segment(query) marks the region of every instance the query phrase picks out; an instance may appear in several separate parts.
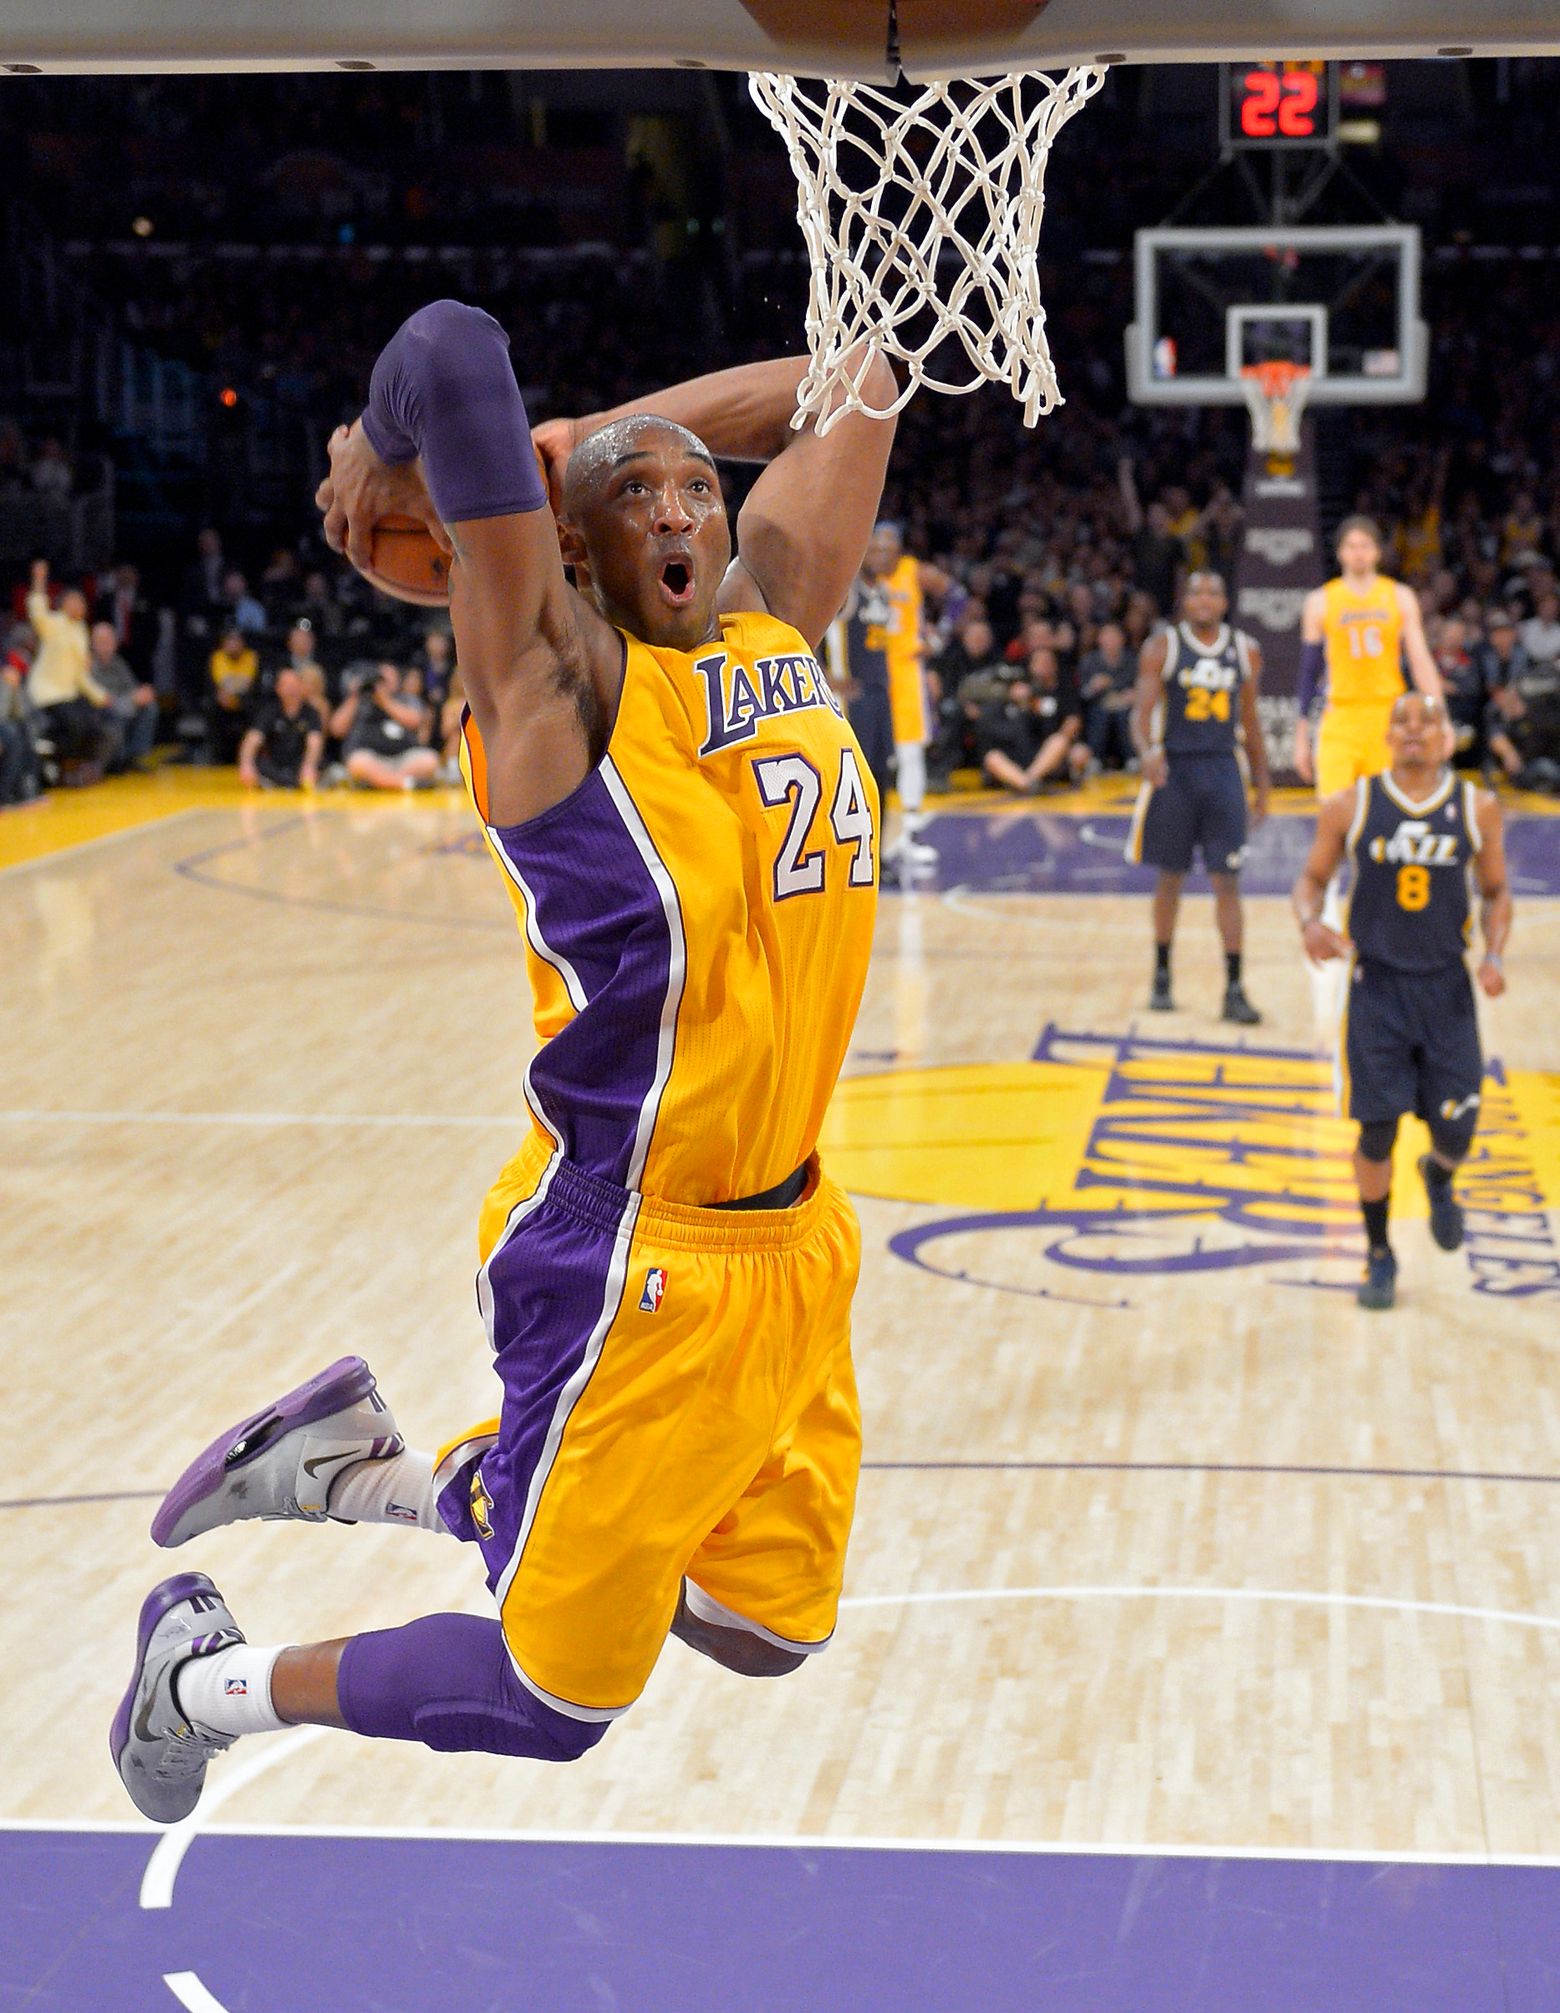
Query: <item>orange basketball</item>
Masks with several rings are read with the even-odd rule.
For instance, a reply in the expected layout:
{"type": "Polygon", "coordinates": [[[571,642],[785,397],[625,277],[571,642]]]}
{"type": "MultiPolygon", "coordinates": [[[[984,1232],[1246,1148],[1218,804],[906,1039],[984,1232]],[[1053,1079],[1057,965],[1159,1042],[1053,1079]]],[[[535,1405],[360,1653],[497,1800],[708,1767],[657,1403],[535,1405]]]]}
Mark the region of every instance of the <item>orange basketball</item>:
{"type": "Polygon", "coordinates": [[[370,541],[370,565],[362,570],[365,578],[381,592],[420,606],[441,607],[449,605],[449,560],[424,524],[407,516],[390,515],[376,523],[370,541]]]}

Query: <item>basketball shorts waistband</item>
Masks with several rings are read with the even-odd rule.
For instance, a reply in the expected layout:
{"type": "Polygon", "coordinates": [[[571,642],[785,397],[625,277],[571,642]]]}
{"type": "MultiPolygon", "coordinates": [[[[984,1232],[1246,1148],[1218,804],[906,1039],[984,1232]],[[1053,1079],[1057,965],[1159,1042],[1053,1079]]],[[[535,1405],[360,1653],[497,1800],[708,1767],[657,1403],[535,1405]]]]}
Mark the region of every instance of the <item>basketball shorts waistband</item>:
{"type": "Polygon", "coordinates": [[[521,1163],[533,1162],[538,1195],[545,1187],[546,1200],[598,1231],[617,1233],[631,1207],[634,1213],[634,1235],[670,1247],[718,1252],[782,1251],[801,1245],[813,1236],[840,1192],[822,1173],[817,1153],[778,1187],[734,1204],[705,1206],[683,1204],[631,1191],[590,1172],[550,1148],[544,1138],[533,1133],[522,1152],[521,1163]],[[771,1203],[799,1180],[796,1201],[771,1203]]]}

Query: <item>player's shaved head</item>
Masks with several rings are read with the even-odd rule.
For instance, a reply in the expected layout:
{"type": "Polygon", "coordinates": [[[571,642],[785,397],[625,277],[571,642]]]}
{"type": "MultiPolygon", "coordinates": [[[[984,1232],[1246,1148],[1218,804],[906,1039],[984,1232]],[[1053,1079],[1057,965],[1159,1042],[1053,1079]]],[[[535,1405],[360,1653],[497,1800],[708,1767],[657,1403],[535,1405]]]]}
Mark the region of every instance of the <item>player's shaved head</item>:
{"type": "Polygon", "coordinates": [[[652,438],[669,436],[680,443],[686,453],[714,468],[713,456],[693,432],[677,423],[649,413],[629,415],[610,422],[592,432],[574,448],[565,471],[563,503],[565,515],[572,517],[591,504],[606,477],[639,454],[649,452],[652,438]]]}
{"type": "Polygon", "coordinates": [[[1445,708],[1439,695],[1412,688],[1403,692],[1394,702],[1391,718],[1394,723],[1409,716],[1409,708],[1416,706],[1422,708],[1426,722],[1445,717],[1445,708]]]}
{"type": "Polygon", "coordinates": [[[1192,572],[1187,579],[1185,589],[1189,592],[1199,587],[1223,594],[1227,593],[1225,580],[1219,572],[1209,569],[1203,569],[1192,572]]]}

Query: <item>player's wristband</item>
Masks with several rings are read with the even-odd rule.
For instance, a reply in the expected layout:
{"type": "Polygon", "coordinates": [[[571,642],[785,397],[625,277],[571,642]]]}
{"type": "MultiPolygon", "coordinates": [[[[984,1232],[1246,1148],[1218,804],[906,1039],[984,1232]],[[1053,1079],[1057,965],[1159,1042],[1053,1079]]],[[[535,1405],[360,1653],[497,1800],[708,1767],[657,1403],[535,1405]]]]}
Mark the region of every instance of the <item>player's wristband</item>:
{"type": "Polygon", "coordinates": [[[1300,654],[1296,699],[1298,716],[1304,719],[1308,716],[1325,674],[1325,646],[1317,642],[1302,642],[1300,654]]]}
{"type": "Polygon", "coordinates": [[[547,492],[531,441],[528,417],[508,355],[508,339],[497,322],[483,311],[450,299],[426,305],[403,324],[376,362],[362,425],[371,447],[388,463],[403,463],[421,456],[425,482],[440,519],[446,524],[532,511],[548,503],[547,492]]]}
{"type": "Polygon", "coordinates": [[[1482,962],[1491,965],[1498,971],[1503,971],[1503,959],[1500,953],[1486,950],[1483,954],[1482,962]]]}

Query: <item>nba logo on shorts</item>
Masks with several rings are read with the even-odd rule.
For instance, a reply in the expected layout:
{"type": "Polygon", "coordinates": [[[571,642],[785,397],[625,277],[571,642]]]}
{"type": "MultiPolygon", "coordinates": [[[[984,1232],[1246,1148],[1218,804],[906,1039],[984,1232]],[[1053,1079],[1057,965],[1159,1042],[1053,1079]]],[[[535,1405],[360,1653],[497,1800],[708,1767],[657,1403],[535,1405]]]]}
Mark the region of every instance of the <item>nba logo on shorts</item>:
{"type": "Polygon", "coordinates": [[[247,1696],[247,1683],[246,1679],[229,1677],[224,1681],[224,1695],[229,1697],[240,1696],[247,1696]]]}
{"type": "Polygon", "coordinates": [[[640,1311],[654,1313],[659,1311],[665,1291],[667,1276],[665,1268],[652,1268],[647,1271],[639,1305],[640,1311]]]}

